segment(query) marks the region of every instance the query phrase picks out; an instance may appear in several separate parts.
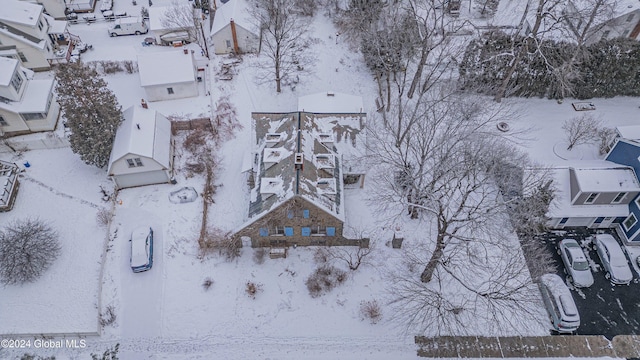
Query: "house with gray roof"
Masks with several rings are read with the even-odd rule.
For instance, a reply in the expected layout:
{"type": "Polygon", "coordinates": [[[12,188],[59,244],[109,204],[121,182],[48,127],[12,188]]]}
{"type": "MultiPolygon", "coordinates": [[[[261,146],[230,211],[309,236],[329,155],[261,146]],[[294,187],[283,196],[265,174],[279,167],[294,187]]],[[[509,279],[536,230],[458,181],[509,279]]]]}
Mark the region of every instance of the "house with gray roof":
{"type": "Polygon", "coordinates": [[[250,196],[248,218],[234,236],[251,238],[252,247],[278,247],[318,245],[358,245],[357,241],[344,238],[345,207],[344,196],[346,175],[363,175],[345,169],[345,164],[363,156],[365,113],[317,113],[297,111],[286,113],[252,113],[254,129],[252,160],[249,178],[250,196]]]}

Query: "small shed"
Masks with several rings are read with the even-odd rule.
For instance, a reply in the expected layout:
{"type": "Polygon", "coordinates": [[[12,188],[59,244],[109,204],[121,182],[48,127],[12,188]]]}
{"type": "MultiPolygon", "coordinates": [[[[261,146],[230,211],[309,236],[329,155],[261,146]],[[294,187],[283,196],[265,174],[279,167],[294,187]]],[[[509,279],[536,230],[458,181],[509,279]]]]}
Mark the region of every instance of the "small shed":
{"type": "Polygon", "coordinates": [[[118,189],[132,187],[162,183],[169,183],[171,178],[173,159],[173,142],[171,136],[171,123],[166,117],[154,110],[137,106],[132,106],[123,113],[125,119],[117,131],[110,158],[108,170],[108,174],[112,179],[118,189]]]}
{"type": "Polygon", "coordinates": [[[141,85],[144,89],[148,100],[153,101],[171,100],[198,96],[197,73],[197,67],[192,52],[187,49],[147,53],[138,55],[138,63],[141,85]]]}
{"type": "Polygon", "coordinates": [[[243,53],[254,53],[259,51],[260,39],[260,31],[251,18],[248,0],[230,0],[217,8],[211,27],[211,37],[216,54],[243,53]]]}

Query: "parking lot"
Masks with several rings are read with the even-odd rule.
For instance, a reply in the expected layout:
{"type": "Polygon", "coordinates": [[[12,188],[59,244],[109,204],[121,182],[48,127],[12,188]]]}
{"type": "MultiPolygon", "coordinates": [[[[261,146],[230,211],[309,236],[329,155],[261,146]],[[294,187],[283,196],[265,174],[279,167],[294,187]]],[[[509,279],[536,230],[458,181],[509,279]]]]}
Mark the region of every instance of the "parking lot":
{"type": "MultiPolygon", "coordinates": [[[[610,339],[617,335],[640,335],[640,282],[638,274],[632,267],[633,279],[630,285],[614,285],[606,278],[597,253],[589,238],[592,234],[584,231],[570,232],[563,235],[549,234],[545,239],[549,251],[553,256],[558,266],[558,273],[562,278],[567,279],[567,275],[561,257],[558,253],[558,243],[564,238],[573,238],[583,245],[583,249],[588,260],[594,277],[594,284],[587,288],[577,288],[569,285],[580,314],[581,324],[576,334],[585,335],[603,335],[610,339]]],[[[611,234],[617,239],[616,234],[611,234]]]]}

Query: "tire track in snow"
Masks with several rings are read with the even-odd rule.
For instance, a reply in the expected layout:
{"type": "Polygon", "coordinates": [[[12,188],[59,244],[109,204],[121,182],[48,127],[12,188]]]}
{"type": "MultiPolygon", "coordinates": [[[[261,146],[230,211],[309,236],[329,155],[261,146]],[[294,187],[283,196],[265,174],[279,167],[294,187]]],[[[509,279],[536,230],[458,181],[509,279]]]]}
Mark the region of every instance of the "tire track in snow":
{"type": "Polygon", "coordinates": [[[56,195],[72,200],[77,201],[85,205],[98,209],[102,208],[102,206],[96,204],[86,200],[61,192],[50,186],[38,180],[32,178],[26,175],[23,175],[22,179],[29,181],[38,185],[50,191],[56,195]]]}

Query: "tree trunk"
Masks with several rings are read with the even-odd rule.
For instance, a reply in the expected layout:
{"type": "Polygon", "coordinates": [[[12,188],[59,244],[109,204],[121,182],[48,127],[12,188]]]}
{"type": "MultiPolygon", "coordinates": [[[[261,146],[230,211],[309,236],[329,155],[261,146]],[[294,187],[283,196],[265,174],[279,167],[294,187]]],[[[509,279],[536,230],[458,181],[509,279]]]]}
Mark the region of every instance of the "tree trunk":
{"type": "Polygon", "coordinates": [[[411,99],[420,80],[422,76],[423,69],[426,62],[426,58],[428,54],[427,49],[427,44],[423,44],[422,47],[421,56],[420,60],[417,65],[418,65],[417,69],[409,89],[407,93],[408,98],[411,99]]]}
{"type": "Polygon", "coordinates": [[[432,279],[435,270],[440,263],[444,253],[445,246],[446,246],[443,233],[439,233],[437,239],[436,247],[429,261],[421,275],[421,282],[425,283],[429,283],[432,279]]]}
{"type": "Polygon", "coordinates": [[[510,67],[505,75],[503,79],[500,87],[495,95],[494,100],[495,102],[500,103],[502,98],[503,98],[506,91],[507,86],[511,79],[520,61],[522,52],[525,50],[521,48],[518,50],[516,55],[510,67]]]}

